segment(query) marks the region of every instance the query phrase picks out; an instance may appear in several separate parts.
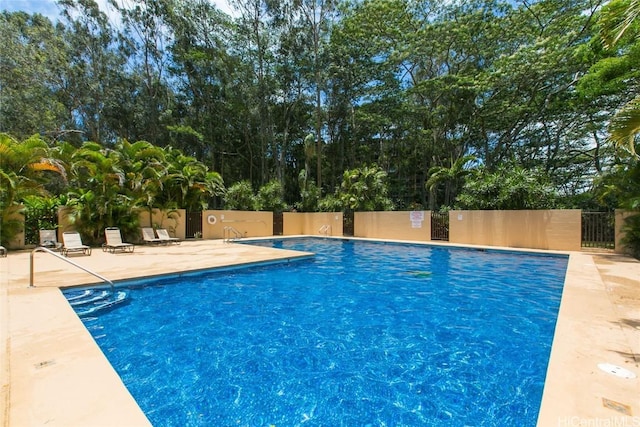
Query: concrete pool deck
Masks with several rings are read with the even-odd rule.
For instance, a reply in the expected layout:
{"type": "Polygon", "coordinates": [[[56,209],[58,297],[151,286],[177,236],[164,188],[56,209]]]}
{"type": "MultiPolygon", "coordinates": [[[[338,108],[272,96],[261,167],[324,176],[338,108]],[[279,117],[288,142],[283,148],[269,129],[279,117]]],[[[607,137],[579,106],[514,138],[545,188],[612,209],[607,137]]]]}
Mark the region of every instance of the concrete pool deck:
{"type": "MultiPolygon", "coordinates": [[[[35,253],[35,287],[29,288],[29,267],[30,251],[20,251],[0,259],[0,364],[2,387],[0,412],[4,426],[145,426],[150,424],[82,323],[57,288],[95,282],[94,277],[46,253],[35,253]]],[[[571,252],[539,418],[537,426],[640,426],[640,262],[631,258],[607,253],[571,252]],[[599,363],[609,363],[634,372],[637,378],[625,379],[598,369],[599,363]]],[[[133,254],[109,254],[95,247],[91,256],[71,256],[71,260],[114,281],[118,280],[234,265],[297,258],[301,253],[211,240],[184,241],[180,246],[137,246],[133,254]]]]}

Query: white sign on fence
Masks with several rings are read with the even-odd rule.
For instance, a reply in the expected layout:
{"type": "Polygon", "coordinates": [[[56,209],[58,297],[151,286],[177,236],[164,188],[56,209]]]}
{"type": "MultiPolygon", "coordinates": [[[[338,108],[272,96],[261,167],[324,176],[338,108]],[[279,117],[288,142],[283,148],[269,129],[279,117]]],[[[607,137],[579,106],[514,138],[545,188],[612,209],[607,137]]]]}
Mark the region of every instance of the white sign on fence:
{"type": "Polygon", "coordinates": [[[412,226],[412,228],[422,228],[422,223],[424,220],[424,211],[410,211],[410,219],[412,226]]]}

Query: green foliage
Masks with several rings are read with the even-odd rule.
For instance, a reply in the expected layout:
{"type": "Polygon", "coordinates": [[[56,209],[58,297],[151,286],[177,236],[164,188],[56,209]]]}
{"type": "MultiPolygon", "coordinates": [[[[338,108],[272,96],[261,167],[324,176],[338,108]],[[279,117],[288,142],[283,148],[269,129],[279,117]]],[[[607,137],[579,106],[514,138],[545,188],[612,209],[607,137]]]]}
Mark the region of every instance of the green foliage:
{"type": "MultiPolygon", "coordinates": [[[[8,233],[16,228],[9,223],[10,207],[25,203],[28,218],[38,217],[41,209],[52,210],[59,205],[66,206],[70,215],[70,221],[90,244],[102,243],[104,227],[118,226],[125,236],[131,238],[137,237],[140,210],[183,208],[190,210],[200,210],[208,205],[209,200],[224,193],[224,185],[219,174],[210,170],[202,163],[176,149],[158,147],[146,141],[131,143],[122,139],[112,149],[95,142],[86,142],[77,148],[63,142],[51,148],[39,137],[33,136],[20,143],[5,134],[0,134],[0,206],[2,210],[4,235],[8,239],[12,236],[8,233]],[[51,196],[45,191],[47,184],[52,181],[61,186],[64,193],[51,196]]],[[[53,221],[39,223],[37,218],[29,226],[27,240],[33,243],[37,229],[54,227],[53,221]]]]}
{"type": "Polygon", "coordinates": [[[166,168],[167,173],[164,177],[156,201],[157,206],[168,208],[183,208],[190,211],[199,211],[207,208],[211,199],[224,194],[225,188],[221,175],[214,171],[210,171],[206,165],[193,157],[184,155],[182,151],[168,147],[165,151],[167,161],[166,168]]]}
{"type": "Polygon", "coordinates": [[[256,206],[257,210],[277,212],[283,212],[287,207],[287,206],[283,198],[283,188],[279,181],[275,180],[272,180],[260,188],[256,197],[256,206]]]}
{"type": "Polygon", "coordinates": [[[555,207],[556,199],[556,193],[544,175],[534,171],[529,171],[515,165],[504,165],[494,172],[490,172],[485,168],[478,169],[465,184],[457,198],[456,209],[483,210],[551,209],[555,207]]]}
{"type": "Polygon", "coordinates": [[[225,205],[225,209],[234,210],[241,210],[250,211],[257,210],[256,201],[251,183],[247,180],[243,181],[237,182],[229,187],[224,197],[225,205]]]}
{"type": "Polygon", "coordinates": [[[625,104],[619,109],[612,118],[609,125],[609,140],[617,147],[625,149],[635,155],[635,148],[637,136],[640,132],[640,96],[638,92],[637,83],[640,76],[637,65],[640,60],[640,25],[636,19],[640,14],[640,3],[636,0],[614,0],[604,6],[599,18],[600,34],[604,45],[613,56],[604,58],[594,65],[587,76],[583,79],[598,79],[610,85],[615,85],[614,90],[609,92],[633,95],[631,99],[624,100],[625,104]]]}
{"type": "Polygon", "coordinates": [[[630,210],[640,210],[640,161],[627,158],[618,161],[618,163],[607,173],[602,176],[596,183],[594,193],[601,204],[611,209],[620,208],[630,210]]]}
{"type": "Polygon", "coordinates": [[[66,118],[67,111],[61,99],[62,84],[65,80],[62,76],[67,74],[66,66],[68,62],[65,49],[64,31],[54,26],[49,19],[39,14],[29,15],[23,12],[10,13],[3,10],[0,14],[0,39],[2,43],[0,59],[0,130],[11,134],[21,140],[35,133],[60,129],[66,118]]]}
{"type": "Polygon", "coordinates": [[[298,176],[298,181],[300,189],[300,201],[295,204],[296,210],[303,212],[314,212],[319,210],[318,204],[321,196],[321,193],[315,182],[307,179],[307,169],[303,169],[298,176]]]}
{"type": "Polygon", "coordinates": [[[625,246],[632,256],[640,260],[640,214],[637,214],[626,217],[621,231],[624,233],[624,237],[622,240],[622,242],[625,246]]]}
{"type": "MultiPolygon", "coordinates": [[[[440,166],[432,167],[429,171],[429,178],[425,185],[434,195],[439,186],[444,186],[444,195],[443,206],[450,206],[457,195],[458,189],[464,183],[464,179],[472,172],[472,167],[469,167],[469,163],[474,162],[478,159],[472,155],[465,155],[456,160],[451,160],[451,167],[440,166]]],[[[435,199],[432,208],[438,205],[435,199]]]]}
{"type": "Polygon", "coordinates": [[[123,193],[116,192],[102,193],[97,193],[91,190],[80,189],[69,193],[66,205],[69,221],[82,236],[88,245],[96,245],[104,242],[104,229],[108,227],[119,227],[124,237],[130,239],[138,235],[139,223],[139,209],[132,198],[123,193]]]}
{"type": "Polygon", "coordinates": [[[343,209],[348,209],[352,211],[381,211],[393,209],[393,204],[388,196],[387,175],[378,165],[371,165],[345,171],[343,175],[343,180],[335,195],[343,209]]]}
{"type": "Polygon", "coordinates": [[[47,178],[48,174],[56,174],[66,179],[66,172],[62,163],[56,159],[50,157],[50,150],[46,143],[38,136],[33,136],[21,142],[4,133],[0,133],[0,225],[2,241],[9,241],[14,239],[16,234],[21,230],[21,226],[12,215],[17,211],[17,207],[26,198],[33,195],[46,195],[46,191],[43,185],[47,178]]]}
{"type": "MultiPolygon", "coordinates": [[[[331,192],[344,181],[344,173],[374,163],[388,174],[390,198],[400,206],[418,204],[432,208],[452,204],[465,176],[454,177],[458,159],[471,152],[492,171],[508,159],[524,169],[543,170],[563,195],[580,197],[596,175],[606,172],[614,159],[604,141],[610,133],[619,145],[632,149],[637,130],[638,62],[638,0],[614,0],[601,6],[584,0],[517,2],[474,0],[450,2],[387,0],[349,1],[338,5],[334,0],[274,1],[251,0],[235,2],[239,20],[222,14],[210,1],[178,0],[113,2],[109,18],[93,0],[59,0],[63,19],[55,25],[41,15],[1,12],[0,25],[3,47],[0,63],[0,128],[22,139],[35,133],[47,136],[69,175],[69,189],[61,174],[49,170],[44,188],[61,194],[81,188],[96,194],[125,195],[132,206],[198,209],[217,203],[224,190],[222,175],[230,183],[249,179],[255,189],[275,179],[287,186],[286,201],[304,211],[315,211],[334,202],[320,202],[323,192],[331,192]],[[57,142],[64,139],[84,153],[72,154],[57,142]],[[306,172],[302,185],[298,179],[303,166],[306,172]],[[98,146],[82,145],[85,140],[97,141],[98,146]],[[602,34],[609,40],[605,48],[599,40],[602,34]],[[125,143],[120,138],[151,143],[125,143]]],[[[4,171],[3,182],[24,190],[34,177],[4,171]]],[[[339,201],[344,209],[368,203],[355,197],[339,201]]]]}
{"type": "Polygon", "coordinates": [[[336,195],[329,194],[318,201],[317,210],[321,212],[338,212],[346,210],[345,206],[342,199],[339,194],[334,194],[336,195]]]}
{"type": "Polygon", "coordinates": [[[55,196],[51,197],[35,196],[27,196],[23,199],[25,223],[25,242],[28,244],[39,244],[39,230],[44,229],[56,229],[58,225],[57,221],[58,209],[61,203],[59,198],[55,196]]]}
{"type": "Polygon", "coordinates": [[[8,246],[8,242],[12,241],[16,238],[17,234],[24,230],[24,223],[16,214],[21,212],[17,209],[9,209],[3,208],[1,211],[0,236],[0,245],[8,246]]]}
{"type": "Polygon", "coordinates": [[[640,259],[640,214],[636,213],[640,211],[640,160],[630,155],[625,158],[621,159],[613,169],[599,180],[595,192],[600,202],[610,208],[620,208],[629,211],[634,212],[634,214],[626,218],[622,231],[626,234],[622,242],[631,252],[634,257],[640,259]]]}

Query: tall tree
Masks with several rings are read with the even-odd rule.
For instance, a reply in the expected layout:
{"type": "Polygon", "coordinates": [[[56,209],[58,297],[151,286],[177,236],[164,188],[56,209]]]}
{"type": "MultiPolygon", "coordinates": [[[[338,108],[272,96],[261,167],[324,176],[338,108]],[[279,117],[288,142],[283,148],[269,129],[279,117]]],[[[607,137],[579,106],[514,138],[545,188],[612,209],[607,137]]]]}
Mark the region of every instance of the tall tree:
{"type": "Polygon", "coordinates": [[[255,129],[252,135],[246,135],[247,142],[253,138],[259,142],[257,155],[259,163],[259,177],[255,181],[261,184],[269,180],[270,165],[274,162],[276,150],[274,144],[272,108],[270,100],[273,94],[274,63],[273,54],[275,43],[274,26],[269,25],[272,21],[268,1],[262,0],[238,0],[235,2],[241,13],[238,26],[239,43],[243,48],[243,53],[251,65],[251,73],[247,82],[253,90],[247,93],[249,97],[247,106],[252,116],[251,122],[255,122],[255,129]]]}
{"type": "Polygon", "coordinates": [[[123,76],[128,58],[118,47],[114,32],[106,15],[94,0],[60,0],[59,4],[63,7],[63,15],[67,24],[66,39],[68,43],[68,69],[63,87],[60,92],[60,98],[65,101],[73,128],[84,131],[84,138],[93,141],[114,143],[118,137],[114,121],[108,118],[119,120],[123,117],[116,113],[122,103],[123,88],[120,83],[127,78],[123,76]]]}
{"type": "Polygon", "coordinates": [[[316,178],[318,187],[322,190],[322,165],[324,116],[322,95],[326,85],[326,76],[324,72],[326,61],[325,48],[328,43],[331,26],[333,22],[336,5],[334,0],[301,0],[300,6],[306,25],[311,36],[312,46],[311,68],[313,77],[312,81],[315,95],[315,122],[316,144],[316,155],[317,159],[316,168],[316,178]]]}
{"type": "MultiPolygon", "coordinates": [[[[607,5],[600,18],[601,28],[601,35],[606,48],[618,47],[622,53],[621,57],[626,57],[630,63],[637,64],[640,57],[640,41],[637,37],[640,33],[640,26],[637,19],[640,14],[640,0],[616,0],[607,5]]],[[[636,136],[640,133],[640,96],[638,92],[638,79],[635,75],[626,88],[635,96],[621,108],[612,118],[610,126],[610,138],[616,146],[623,146],[635,155],[636,136]]]]}
{"type": "Polygon", "coordinates": [[[133,54],[127,65],[133,65],[133,74],[136,79],[136,92],[128,94],[136,98],[134,114],[135,121],[139,122],[136,135],[131,138],[146,140],[154,144],[165,145],[167,140],[166,126],[173,124],[170,114],[174,101],[172,92],[167,82],[167,76],[169,65],[171,61],[169,47],[172,41],[172,35],[168,30],[165,20],[174,6],[174,0],[158,0],[154,1],[136,0],[109,0],[110,4],[120,13],[123,25],[121,38],[126,44],[126,49],[133,54]]]}
{"type": "Polygon", "coordinates": [[[66,128],[69,115],[57,92],[64,83],[67,73],[66,35],[62,26],[54,26],[49,19],[39,14],[29,15],[23,12],[11,13],[4,11],[0,14],[0,38],[2,42],[0,46],[0,131],[9,133],[19,140],[26,138],[35,133],[58,135],[60,131],[66,128]]]}

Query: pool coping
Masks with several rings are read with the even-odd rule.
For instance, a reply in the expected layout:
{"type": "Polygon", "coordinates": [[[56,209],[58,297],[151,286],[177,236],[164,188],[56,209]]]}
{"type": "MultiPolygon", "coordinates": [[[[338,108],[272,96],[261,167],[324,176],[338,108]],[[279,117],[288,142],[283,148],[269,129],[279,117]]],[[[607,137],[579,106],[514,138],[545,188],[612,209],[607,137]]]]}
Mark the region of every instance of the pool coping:
{"type": "MultiPolygon", "coordinates": [[[[80,285],[91,283],[56,260],[38,257],[36,288],[28,288],[28,251],[0,259],[0,337],[4,345],[0,363],[2,378],[3,425],[151,425],[88,332],[59,291],[60,283],[80,285]]],[[[637,356],[640,352],[640,331],[632,321],[640,322],[638,301],[640,290],[640,262],[628,258],[603,254],[457,245],[439,242],[394,241],[383,239],[390,242],[535,253],[569,255],[566,278],[538,421],[539,426],[569,426],[608,421],[611,425],[640,425],[640,379],[622,379],[597,369],[598,363],[606,362],[625,367],[639,375],[637,356]],[[616,268],[630,277],[634,298],[621,298],[615,294],[621,276],[616,268]],[[600,258],[613,261],[611,269],[601,262],[600,258]]],[[[98,251],[82,260],[104,275],[106,271],[123,277],[133,274],[126,269],[135,267],[136,272],[172,270],[178,255],[188,270],[167,271],[173,273],[218,267],[245,265],[295,257],[299,254],[246,245],[225,244],[220,241],[185,242],[173,248],[144,246],[136,247],[137,256],[104,254],[98,251]]],[[[372,239],[347,238],[351,240],[380,240],[372,239]]]]}

